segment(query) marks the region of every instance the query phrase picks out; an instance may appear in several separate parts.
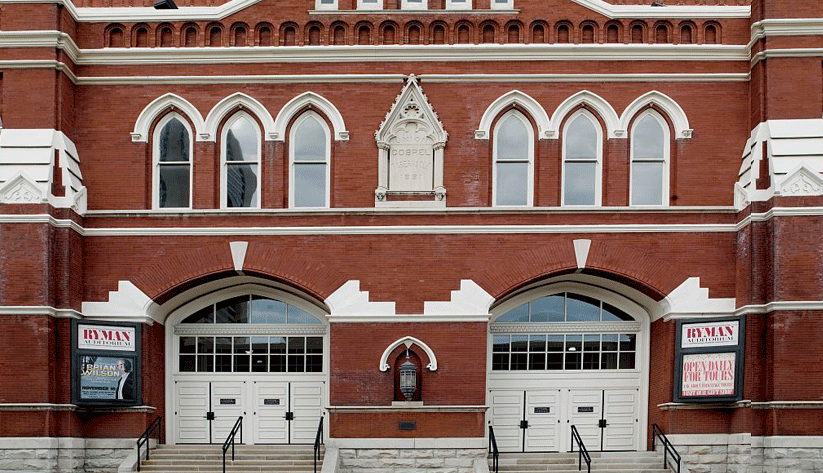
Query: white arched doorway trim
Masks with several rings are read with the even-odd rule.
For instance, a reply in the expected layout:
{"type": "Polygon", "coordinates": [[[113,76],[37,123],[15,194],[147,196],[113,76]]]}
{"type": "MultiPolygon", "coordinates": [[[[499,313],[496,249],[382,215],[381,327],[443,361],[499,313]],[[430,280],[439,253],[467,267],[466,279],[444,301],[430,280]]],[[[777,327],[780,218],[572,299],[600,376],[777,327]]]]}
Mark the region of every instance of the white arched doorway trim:
{"type": "MultiPolygon", "coordinates": [[[[637,449],[645,450],[647,443],[648,406],[650,361],[650,326],[657,302],[636,290],[606,279],[579,274],[574,274],[549,279],[527,286],[508,298],[490,307],[490,319],[487,346],[487,405],[493,406],[492,391],[498,385],[504,384],[507,377],[527,379],[523,389],[531,389],[544,383],[541,379],[553,376],[552,372],[518,371],[492,371],[493,359],[494,335],[498,333],[525,333],[531,331],[528,326],[534,326],[538,334],[543,327],[556,326],[558,334],[568,330],[574,333],[615,333],[625,331],[637,334],[637,356],[634,370],[626,370],[630,376],[636,376],[638,381],[638,430],[637,449]],[[607,303],[623,311],[634,318],[634,322],[574,322],[538,324],[534,323],[499,323],[499,332],[495,327],[497,318],[524,303],[547,296],[562,293],[572,293],[590,297],[607,303]],[[571,326],[575,329],[565,330],[571,326]]],[[[619,369],[609,373],[594,370],[576,372],[560,371],[558,377],[568,379],[573,376],[594,378],[599,375],[625,372],[619,369]]],[[[492,422],[492,408],[487,413],[487,424],[492,422]]],[[[550,328],[549,332],[556,331],[550,328]]]]}
{"type": "Polygon", "coordinates": [[[379,364],[380,370],[384,372],[390,369],[390,365],[388,363],[388,357],[392,351],[401,345],[405,345],[408,349],[413,345],[417,345],[423,349],[430,361],[430,363],[425,367],[432,371],[437,371],[437,359],[432,349],[428,345],[416,338],[409,336],[407,336],[395,341],[386,348],[381,356],[379,364]]]}
{"type": "MultiPolygon", "coordinates": [[[[166,443],[174,445],[176,437],[176,423],[172,416],[175,404],[175,379],[179,354],[179,348],[176,343],[178,337],[175,333],[175,329],[185,318],[199,310],[220,301],[251,294],[278,300],[303,310],[319,319],[321,323],[309,325],[289,325],[276,329],[279,334],[323,336],[323,369],[316,377],[322,377],[324,384],[329,386],[329,357],[330,349],[328,312],[324,305],[302,294],[293,288],[282,284],[260,278],[245,276],[238,276],[210,282],[191,289],[172,298],[157,308],[158,320],[164,320],[165,330],[165,403],[168,420],[165,424],[166,443]]],[[[220,325],[248,325],[250,335],[265,334],[271,326],[252,324],[208,324],[215,326],[208,328],[209,332],[219,331],[220,325]]],[[[329,404],[328,389],[323,392],[322,407],[329,404]]],[[[238,330],[228,329],[227,336],[238,330]]]]}

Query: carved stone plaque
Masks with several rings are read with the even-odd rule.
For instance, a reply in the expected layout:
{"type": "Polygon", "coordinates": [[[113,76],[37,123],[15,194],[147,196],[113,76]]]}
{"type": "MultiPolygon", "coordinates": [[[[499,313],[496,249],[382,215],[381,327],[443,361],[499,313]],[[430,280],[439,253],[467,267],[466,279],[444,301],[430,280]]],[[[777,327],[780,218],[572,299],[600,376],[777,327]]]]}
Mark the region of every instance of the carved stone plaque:
{"type": "Polygon", "coordinates": [[[424,124],[413,121],[403,123],[402,127],[391,141],[389,153],[389,190],[393,192],[431,192],[433,188],[433,145],[424,124]]]}

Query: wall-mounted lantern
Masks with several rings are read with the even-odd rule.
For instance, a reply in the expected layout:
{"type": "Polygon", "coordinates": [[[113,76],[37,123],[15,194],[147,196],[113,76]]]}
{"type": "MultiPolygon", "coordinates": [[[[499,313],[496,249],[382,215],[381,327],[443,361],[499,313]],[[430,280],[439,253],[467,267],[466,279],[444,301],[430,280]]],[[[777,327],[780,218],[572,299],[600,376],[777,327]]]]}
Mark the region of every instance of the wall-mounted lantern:
{"type": "Polygon", "coordinates": [[[410,361],[407,347],[406,354],[406,360],[399,366],[400,384],[400,389],[407,401],[411,401],[417,387],[417,368],[415,364],[410,361]]]}

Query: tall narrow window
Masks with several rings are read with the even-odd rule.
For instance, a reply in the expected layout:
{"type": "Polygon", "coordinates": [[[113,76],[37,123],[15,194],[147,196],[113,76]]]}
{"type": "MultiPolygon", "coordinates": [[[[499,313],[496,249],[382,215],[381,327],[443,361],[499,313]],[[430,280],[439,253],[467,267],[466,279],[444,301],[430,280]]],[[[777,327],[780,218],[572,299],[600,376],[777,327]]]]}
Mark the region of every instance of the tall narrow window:
{"type": "Polygon", "coordinates": [[[249,116],[241,112],[227,121],[223,129],[222,144],[223,167],[221,177],[223,191],[221,205],[226,208],[256,208],[260,206],[260,134],[258,128],[249,116]]]}
{"type": "Polygon", "coordinates": [[[635,120],[631,134],[631,205],[667,205],[669,148],[668,143],[668,125],[660,115],[653,111],[648,111],[635,120]]]}
{"type": "Polygon", "coordinates": [[[600,169],[602,149],[602,131],[599,123],[591,113],[581,110],[573,115],[566,126],[563,141],[563,153],[564,157],[563,174],[563,205],[600,205],[600,169]]]}
{"type": "Polygon", "coordinates": [[[191,158],[190,154],[191,146],[191,133],[188,126],[180,116],[175,114],[170,114],[160,121],[154,133],[155,177],[154,208],[190,208],[191,158]]]}
{"type": "Polygon", "coordinates": [[[499,206],[512,205],[532,205],[533,157],[533,130],[529,121],[520,113],[516,111],[511,111],[502,116],[495,127],[494,134],[494,157],[495,161],[494,172],[494,203],[499,206]]]}
{"type": "Polygon", "coordinates": [[[324,120],[314,112],[306,112],[296,120],[292,128],[290,140],[291,160],[290,184],[291,190],[290,207],[329,207],[329,183],[330,177],[329,154],[330,149],[329,140],[330,134],[324,120]]]}

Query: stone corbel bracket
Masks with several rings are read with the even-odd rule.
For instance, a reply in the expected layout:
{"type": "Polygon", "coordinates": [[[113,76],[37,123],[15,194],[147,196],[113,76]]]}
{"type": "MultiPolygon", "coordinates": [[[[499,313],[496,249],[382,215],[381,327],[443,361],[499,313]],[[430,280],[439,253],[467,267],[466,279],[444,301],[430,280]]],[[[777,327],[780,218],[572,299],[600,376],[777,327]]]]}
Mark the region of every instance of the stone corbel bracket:
{"type": "Polygon", "coordinates": [[[379,367],[381,372],[389,371],[390,367],[388,363],[388,357],[399,345],[405,345],[407,349],[413,345],[417,345],[424,350],[430,361],[430,363],[425,367],[432,371],[437,371],[437,359],[432,349],[422,341],[410,336],[407,336],[397,340],[388,346],[383,353],[380,359],[379,367]]]}

